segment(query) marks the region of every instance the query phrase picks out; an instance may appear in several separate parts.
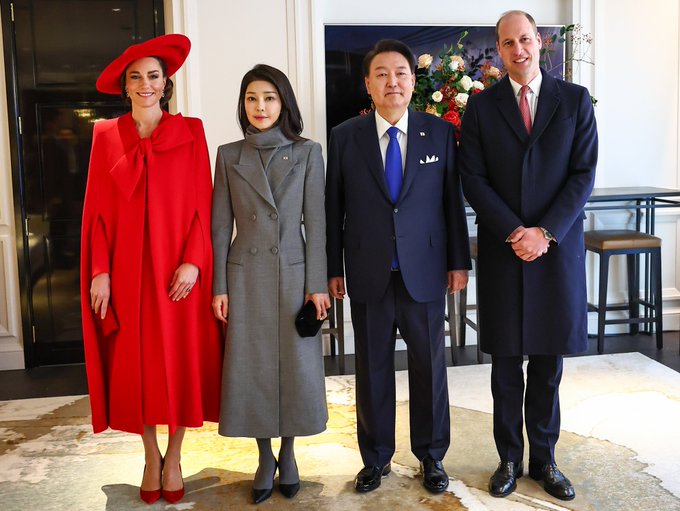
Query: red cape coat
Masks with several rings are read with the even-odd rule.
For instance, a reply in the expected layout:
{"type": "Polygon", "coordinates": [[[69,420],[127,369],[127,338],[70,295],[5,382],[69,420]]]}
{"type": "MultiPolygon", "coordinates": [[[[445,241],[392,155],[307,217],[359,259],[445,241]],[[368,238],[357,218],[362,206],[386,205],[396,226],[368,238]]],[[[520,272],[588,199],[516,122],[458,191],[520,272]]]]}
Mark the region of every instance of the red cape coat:
{"type": "Polygon", "coordinates": [[[218,421],[223,345],[220,326],[211,310],[212,252],[210,231],[212,184],[208,152],[201,120],[164,113],[160,123],[149,138],[139,139],[131,114],[95,123],[83,217],[81,244],[81,295],[84,345],[94,433],[110,428],[142,434],[144,424],[168,424],[172,434],[178,426],[200,427],[204,420],[218,421]],[[174,302],[167,295],[175,269],[183,262],[190,262],[199,267],[199,279],[187,298],[174,302]],[[104,321],[97,319],[90,306],[90,287],[92,278],[103,271],[111,274],[110,308],[104,321]]]}

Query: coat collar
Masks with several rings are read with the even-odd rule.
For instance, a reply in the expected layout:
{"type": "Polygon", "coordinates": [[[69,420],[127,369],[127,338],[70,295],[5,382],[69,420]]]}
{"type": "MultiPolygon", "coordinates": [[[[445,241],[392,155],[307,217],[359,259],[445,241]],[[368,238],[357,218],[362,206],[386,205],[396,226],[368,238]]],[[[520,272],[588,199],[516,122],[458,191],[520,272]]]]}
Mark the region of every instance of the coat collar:
{"type": "Polygon", "coordinates": [[[194,141],[193,135],[186,121],[181,114],[171,115],[164,111],[160,123],[148,138],[140,138],[137,133],[131,113],[125,115],[119,118],[118,123],[119,132],[125,151],[109,171],[112,178],[129,202],[143,174],[144,169],[153,158],[154,154],[171,150],[177,147],[194,141]]]}
{"type": "Polygon", "coordinates": [[[275,149],[269,163],[269,171],[270,175],[268,181],[258,150],[250,144],[243,142],[238,164],[234,164],[234,169],[248,182],[263,199],[276,209],[276,204],[274,196],[297,163],[293,153],[293,143],[275,149]]]}
{"type": "Polygon", "coordinates": [[[358,120],[357,125],[358,129],[354,131],[355,142],[360,149],[360,153],[365,160],[368,168],[380,189],[387,199],[391,201],[390,195],[385,181],[383,160],[381,155],[374,112],[364,116],[358,120]]]}
{"type": "Polygon", "coordinates": [[[528,134],[521,118],[516,98],[507,75],[498,83],[497,96],[499,110],[506,121],[521,141],[532,145],[540,136],[548,125],[560,102],[557,80],[541,69],[542,77],[543,77],[536,111],[532,128],[531,135],[528,134]]]}
{"type": "MultiPolygon", "coordinates": [[[[378,186],[387,199],[392,202],[385,178],[384,164],[380,149],[377,132],[375,113],[370,113],[361,118],[358,123],[358,129],[354,132],[355,140],[366,163],[378,186]]],[[[407,139],[407,150],[404,173],[404,178],[397,204],[406,196],[417,174],[419,167],[418,155],[422,134],[427,132],[423,116],[409,109],[407,139]]]]}

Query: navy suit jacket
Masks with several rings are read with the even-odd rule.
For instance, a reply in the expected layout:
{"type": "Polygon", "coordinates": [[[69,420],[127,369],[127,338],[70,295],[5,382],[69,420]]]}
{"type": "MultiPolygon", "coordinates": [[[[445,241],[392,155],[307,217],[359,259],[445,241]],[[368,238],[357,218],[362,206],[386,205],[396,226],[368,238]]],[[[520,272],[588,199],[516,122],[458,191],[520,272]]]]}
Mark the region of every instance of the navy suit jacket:
{"type": "Polygon", "coordinates": [[[507,77],[483,92],[470,97],[463,120],[460,144],[459,168],[466,198],[477,214],[478,230],[478,291],[482,350],[497,355],[544,354],[564,354],[582,351],[587,348],[586,330],[587,313],[583,234],[583,208],[592,190],[598,153],[598,139],[595,117],[589,93],[584,87],[553,78],[544,72],[531,134],[527,133],[521,118],[517,101],[507,77]],[[557,240],[544,255],[532,262],[524,262],[515,255],[506,238],[520,225],[527,227],[541,226],[550,231],[557,240]]]}
{"type": "Polygon", "coordinates": [[[396,246],[403,280],[411,297],[418,302],[432,301],[443,297],[447,284],[447,271],[470,268],[469,245],[463,199],[455,163],[456,141],[452,125],[430,114],[409,111],[406,161],[402,189],[396,203],[391,200],[385,180],[384,166],[379,146],[374,113],[349,119],[332,130],[329,147],[326,192],[328,278],[344,276],[343,261],[344,256],[348,294],[353,301],[366,302],[378,300],[383,296],[390,279],[391,260],[396,246]]]}

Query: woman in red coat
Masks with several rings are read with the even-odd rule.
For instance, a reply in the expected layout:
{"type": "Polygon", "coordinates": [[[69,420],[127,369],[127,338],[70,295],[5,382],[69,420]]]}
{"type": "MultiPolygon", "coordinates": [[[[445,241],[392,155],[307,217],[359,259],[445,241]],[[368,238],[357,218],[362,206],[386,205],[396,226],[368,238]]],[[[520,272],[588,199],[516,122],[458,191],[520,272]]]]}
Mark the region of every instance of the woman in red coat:
{"type": "Polygon", "coordinates": [[[110,428],[142,434],[146,462],[139,496],[149,504],[163,496],[167,502],[177,502],[185,494],[180,465],[181,446],[186,427],[200,427],[204,420],[218,421],[222,343],[219,324],[211,314],[212,251],[210,235],[212,182],[207,148],[201,120],[166,113],[160,107],[171,98],[173,83],[168,77],[176,72],[188,54],[191,42],[184,35],[165,35],[130,47],[104,70],[96,83],[100,93],[121,94],[131,106],[131,112],[118,118],[95,123],[84,209],[81,254],[81,290],[84,340],[94,433],[110,428]],[[156,425],[168,425],[170,434],[166,454],[162,457],[156,435],[156,425]]]}

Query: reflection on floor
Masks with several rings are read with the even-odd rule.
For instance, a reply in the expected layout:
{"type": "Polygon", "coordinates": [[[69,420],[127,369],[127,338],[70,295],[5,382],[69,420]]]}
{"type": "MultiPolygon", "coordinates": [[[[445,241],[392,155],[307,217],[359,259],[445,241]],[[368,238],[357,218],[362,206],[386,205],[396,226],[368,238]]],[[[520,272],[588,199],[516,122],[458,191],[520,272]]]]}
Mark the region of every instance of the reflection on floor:
{"type": "MultiPolygon", "coordinates": [[[[330,418],[328,430],[317,436],[297,439],[296,450],[303,487],[295,499],[287,500],[277,492],[261,508],[320,510],[394,509],[501,510],[680,510],[680,446],[676,440],[680,414],[680,374],[638,353],[566,359],[562,391],[562,434],[557,451],[558,463],[575,485],[578,497],[568,504],[551,498],[530,477],[520,479],[516,493],[505,499],[493,499],[486,491],[487,480],[497,461],[492,438],[488,364],[449,368],[449,391],[451,400],[452,444],[444,463],[452,480],[448,493],[434,496],[423,490],[408,440],[408,388],[405,372],[398,372],[397,451],[393,460],[394,471],[376,491],[362,496],[354,492],[351,481],[361,465],[355,438],[354,378],[350,376],[327,377],[330,418]]],[[[182,464],[186,479],[187,495],[177,506],[160,501],[149,507],[137,499],[144,464],[139,437],[112,431],[93,436],[89,423],[89,409],[86,395],[0,402],[0,500],[3,510],[125,510],[144,509],[209,510],[250,508],[250,482],[258,460],[253,440],[220,438],[213,423],[187,434],[182,464]]]]}

